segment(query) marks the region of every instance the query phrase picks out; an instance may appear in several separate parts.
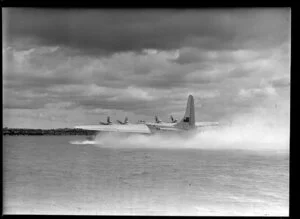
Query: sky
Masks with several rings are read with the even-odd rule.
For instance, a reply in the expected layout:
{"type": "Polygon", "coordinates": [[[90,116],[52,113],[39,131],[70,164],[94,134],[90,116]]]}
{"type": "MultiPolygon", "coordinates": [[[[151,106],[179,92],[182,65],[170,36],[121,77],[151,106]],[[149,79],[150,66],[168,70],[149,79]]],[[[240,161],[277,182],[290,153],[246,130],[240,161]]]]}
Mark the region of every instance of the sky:
{"type": "Polygon", "coordinates": [[[219,9],[101,9],[52,9],[30,8],[3,8],[3,127],[28,128],[57,128],[72,127],[76,125],[97,124],[108,116],[114,121],[128,116],[130,122],[136,122],[141,119],[153,122],[155,115],[167,122],[171,113],[177,120],[183,117],[188,95],[193,94],[195,101],[196,121],[229,121],[240,115],[250,115],[255,112],[273,113],[279,111],[275,118],[288,117],[290,104],[290,59],[291,37],[291,12],[289,8],[219,9]]]}

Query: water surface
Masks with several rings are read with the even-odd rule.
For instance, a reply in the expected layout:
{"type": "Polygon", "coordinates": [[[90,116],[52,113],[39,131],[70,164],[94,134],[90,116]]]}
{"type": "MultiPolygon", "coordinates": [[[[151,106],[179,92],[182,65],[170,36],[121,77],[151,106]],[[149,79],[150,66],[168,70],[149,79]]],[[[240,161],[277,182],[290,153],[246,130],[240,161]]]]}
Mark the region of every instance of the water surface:
{"type": "Polygon", "coordinates": [[[77,136],[3,136],[4,199],[3,205],[5,214],[85,214],[150,215],[265,215],[288,216],[289,196],[289,153],[279,153],[238,150],[185,149],[140,147],[130,148],[111,148],[93,144],[70,144],[70,142],[85,138],[77,136]]]}

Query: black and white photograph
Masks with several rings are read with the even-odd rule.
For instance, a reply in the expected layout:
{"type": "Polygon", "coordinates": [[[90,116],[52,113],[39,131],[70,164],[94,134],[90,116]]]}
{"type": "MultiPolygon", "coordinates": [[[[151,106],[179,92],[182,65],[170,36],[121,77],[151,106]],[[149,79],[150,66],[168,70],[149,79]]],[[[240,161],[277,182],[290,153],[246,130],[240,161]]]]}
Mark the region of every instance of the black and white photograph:
{"type": "Polygon", "coordinates": [[[147,8],[81,8],[3,7],[2,11],[3,103],[3,215],[116,215],[155,216],[290,216],[290,117],[291,45],[291,8],[147,8]]]}

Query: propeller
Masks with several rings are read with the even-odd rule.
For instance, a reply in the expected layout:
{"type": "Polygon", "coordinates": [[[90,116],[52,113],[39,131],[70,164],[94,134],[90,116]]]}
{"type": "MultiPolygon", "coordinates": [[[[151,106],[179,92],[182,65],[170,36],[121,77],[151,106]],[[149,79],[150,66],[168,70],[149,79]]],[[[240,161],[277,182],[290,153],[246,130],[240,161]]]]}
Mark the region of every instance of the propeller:
{"type": "Polygon", "coordinates": [[[123,122],[119,120],[117,120],[118,123],[123,124],[127,124],[128,122],[128,117],[126,116],[124,120],[124,122],[123,122]]]}
{"type": "Polygon", "coordinates": [[[108,125],[112,123],[110,120],[110,116],[107,117],[107,122],[101,122],[100,120],[99,124],[106,125],[108,125]]]}
{"type": "Polygon", "coordinates": [[[178,120],[174,119],[172,115],[170,116],[172,123],[176,123],[177,121],[178,120]]]}
{"type": "Polygon", "coordinates": [[[160,121],[156,115],[155,118],[156,123],[161,123],[161,119],[160,121]]]}

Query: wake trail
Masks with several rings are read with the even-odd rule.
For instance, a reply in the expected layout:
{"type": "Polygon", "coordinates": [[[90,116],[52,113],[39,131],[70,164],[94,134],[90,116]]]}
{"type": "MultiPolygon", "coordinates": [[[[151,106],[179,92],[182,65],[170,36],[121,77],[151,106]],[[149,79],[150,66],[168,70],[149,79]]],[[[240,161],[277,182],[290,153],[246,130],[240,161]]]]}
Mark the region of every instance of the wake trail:
{"type": "Polygon", "coordinates": [[[150,135],[140,135],[136,134],[132,135],[127,135],[116,133],[102,133],[96,136],[95,141],[90,141],[86,140],[82,141],[74,141],[73,144],[91,144],[99,147],[120,148],[153,148],[176,149],[217,149],[215,150],[224,149],[229,150],[229,149],[262,151],[289,152],[289,120],[283,120],[278,117],[270,116],[270,114],[260,114],[246,115],[239,116],[234,119],[231,125],[227,125],[216,128],[206,130],[201,128],[191,134],[189,133],[179,135],[174,133],[170,134],[165,133],[150,135]]]}
{"type": "Polygon", "coordinates": [[[82,145],[90,145],[97,144],[97,142],[96,141],[86,140],[78,140],[74,141],[70,141],[69,143],[71,144],[82,145]]]}
{"type": "Polygon", "coordinates": [[[97,146],[115,148],[158,148],[181,149],[185,149],[189,148],[194,149],[229,149],[252,150],[265,150],[288,151],[289,145],[288,130],[283,128],[273,128],[246,126],[229,126],[208,130],[201,130],[192,134],[184,135],[167,134],[143,135],[121,135],[117,133],[102,133],[96,136],[95,141],[86,140],[69,142],[72,144],[80,144],[84,145],[89,144],[97,146]]]}

